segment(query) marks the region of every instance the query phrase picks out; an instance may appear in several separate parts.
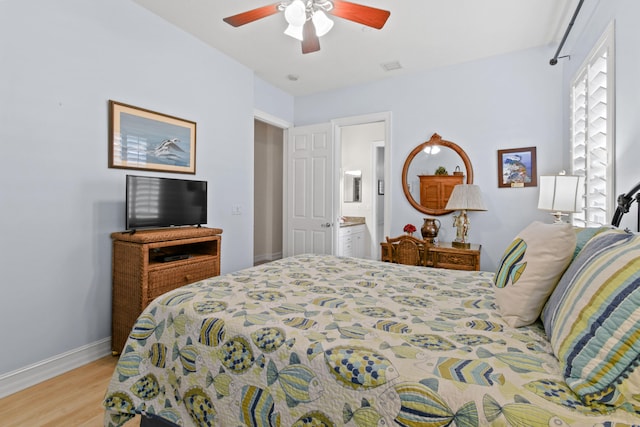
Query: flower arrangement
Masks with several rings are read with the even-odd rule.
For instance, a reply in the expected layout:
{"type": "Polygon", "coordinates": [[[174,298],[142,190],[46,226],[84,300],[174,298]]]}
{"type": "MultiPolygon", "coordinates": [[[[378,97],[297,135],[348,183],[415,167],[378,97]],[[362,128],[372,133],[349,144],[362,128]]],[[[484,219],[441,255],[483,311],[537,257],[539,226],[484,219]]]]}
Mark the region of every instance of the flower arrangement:
{"type": "Polygon", "coordinates": [[[416,230],[416,227],[412,224],[406,224],[403,229],[403,231],[409,234],[413,234],[416,230]]]}

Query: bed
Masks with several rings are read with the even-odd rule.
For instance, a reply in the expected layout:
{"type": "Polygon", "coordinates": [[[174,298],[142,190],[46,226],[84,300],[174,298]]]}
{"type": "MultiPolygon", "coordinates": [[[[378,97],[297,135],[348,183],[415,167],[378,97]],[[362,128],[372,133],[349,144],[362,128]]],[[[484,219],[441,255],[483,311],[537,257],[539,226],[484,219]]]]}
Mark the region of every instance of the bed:
{"type": "MultiPolygon", "coordinates": [[[[544,311],[531,325],[510,327],[497,305],[496,273],[444,270],[325,255],[300,255],[194,283],[165,294],[150,304],[134,325],[105,395],[105,426],[121,426],[137,414],[143,414],[142,425],[195,426],[448,426],[640,426],[640,392],[636,388],[638,358],[629,362],[621,375],[623,388],[607,395],[607,400],[594,398],[593,392],[578,394],[566,383],[568,367],[560,343],[556,351],[547,331],[551,317],[560,322],[562,301],[572,297],[574,279],[593,259],[586,247],[601,236],[623,233],[598,229],[574,240],[569,268],[565,267],[552,295],[545,297],[544,311]]],[[[627,308],[627,317],[637,321],[626,329],[638,330],[640,316],[627,308]]],[[[638,305],[637,281],[631,303],[638,305]]],[[[508,270],[521,269],[522,257],[508,270]]]]}

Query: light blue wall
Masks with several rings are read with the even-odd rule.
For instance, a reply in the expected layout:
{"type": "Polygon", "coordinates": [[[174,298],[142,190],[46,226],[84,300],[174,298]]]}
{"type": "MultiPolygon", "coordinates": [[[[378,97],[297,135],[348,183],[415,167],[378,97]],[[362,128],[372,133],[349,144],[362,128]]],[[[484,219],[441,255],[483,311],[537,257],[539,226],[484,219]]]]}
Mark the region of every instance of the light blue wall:
{"type": "Polygon", "coordinates": [[[255,109],[259,111],[267,114],[287,123],[293,123],[294,117],[294,106],[293,97],[272,85],[255,76],[254,83],[255,109]]]}
{"type": "Polygon", "coordinates": [[[128,171],[107,168],[108,99],[112,99],[197,122],[197,175],[146,173],[154,175],[202,179],[209,182],[209,226],[224,228],[222,243],[222,272],[230,272],[253,264],[253,146],[254,72],[218,52],[128,0],[6,0],[0,2],[0,136],[3,160],[0,169],[0,270],[2,274],[0,375],[111,336],[111,245],[109,233],[124,229],[124,177],[128,171]],[[231,206],[242,205],[244,216],[231,216],[231,206]]]}
{"type": "MultiPolygon", "coordinates": [[[[538,48],[435,70],[421,74],[395,78],[337,91],[296,98],[296,125],[316,123],[336,118],[385,111],[392,112],[391,171],[390,182],[385,183],[386,197],[391,197],[391,235],[400,235],[405,224],[421,225],[425,216],[414,209],[405,198],[401,184],[401,175],[404,161],[414,147],[427,140],[435,133],[461,146],[470,157],[474,170],[474,182],[481,187],[488,212],[471,212],[471,241],[482,244],[481,269],[494,271],[506,246],[520,230],[534,219],[549,221],[549,217],[537,209],[538,187],[520,189],[498,188],[497,149],[537,146],[538,173],[553,173],[562,169],[562,70],[548,65],[554,50],[550,48],[538,48]]],[[[440,240],[449,241],[456,237],[451,216],[441,217],[440,240]]]]}

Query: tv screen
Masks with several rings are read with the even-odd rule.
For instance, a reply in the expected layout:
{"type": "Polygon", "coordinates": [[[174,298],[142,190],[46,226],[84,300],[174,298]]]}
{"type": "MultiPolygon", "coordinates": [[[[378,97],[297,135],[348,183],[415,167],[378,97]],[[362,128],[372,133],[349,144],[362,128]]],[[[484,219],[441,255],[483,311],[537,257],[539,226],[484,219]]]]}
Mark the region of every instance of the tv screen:
{"type": "Polygon", "coordinates": [[[207,223],[207,181],[202,181],[126,175],[126,230],[132,230],[143,228],[156,228],[173,226],[200,225],[207,223]]]}

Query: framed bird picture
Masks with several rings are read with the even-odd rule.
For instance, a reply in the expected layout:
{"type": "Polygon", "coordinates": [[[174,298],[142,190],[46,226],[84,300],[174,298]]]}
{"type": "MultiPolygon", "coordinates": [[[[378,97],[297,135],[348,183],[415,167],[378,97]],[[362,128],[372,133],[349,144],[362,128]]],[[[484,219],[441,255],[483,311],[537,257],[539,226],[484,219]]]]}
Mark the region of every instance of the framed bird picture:
{"type": "Polygon", "coordinates": [[[536,153],[536,147],[525,147],[512,149],[498,150],[498,188],[512,188],[533,187],[537,186],[536,153]]]}
{"type": "Polygon", "coordinates": [[[110,100],[109,105],[109,167],[179,173],[195,174],[196,144],[196,123],[191,121],[110,100]]]}

